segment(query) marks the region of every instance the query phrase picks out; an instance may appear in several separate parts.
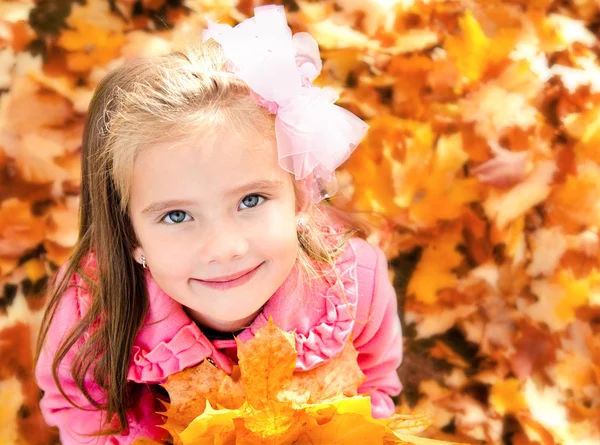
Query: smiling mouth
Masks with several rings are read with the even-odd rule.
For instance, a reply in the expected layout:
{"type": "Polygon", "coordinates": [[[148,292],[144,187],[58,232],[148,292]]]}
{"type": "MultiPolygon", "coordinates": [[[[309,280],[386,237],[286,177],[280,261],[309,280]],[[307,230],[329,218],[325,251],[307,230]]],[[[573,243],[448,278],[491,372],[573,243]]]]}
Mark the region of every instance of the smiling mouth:
{"type": "Polygon", "coordinates": [[[220,290],[224,290],[240,286],[250,281],[256,274],[259,269],[264,263],[264,262],[254,268],[249,270],[243,271],[239,273],[232,275],[221,277],[216,278],[211,280],[207,280],[193,279],[203,285],[211,288],[220,290]]]}

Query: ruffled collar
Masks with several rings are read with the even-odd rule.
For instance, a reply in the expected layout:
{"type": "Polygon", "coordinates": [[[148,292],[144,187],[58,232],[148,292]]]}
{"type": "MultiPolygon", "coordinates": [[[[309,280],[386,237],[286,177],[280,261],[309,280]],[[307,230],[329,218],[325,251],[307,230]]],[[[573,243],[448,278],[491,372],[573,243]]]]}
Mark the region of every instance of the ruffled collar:
{"type": "Polygon", "coordinates": [[[246,341],[254,336],[254,332],[267,323],[271,316],[277,326],[287,331],[295,330],[297,356],[296,369],[309,370],[339,354],[350,337],[354,326],[358,295],[358,285],[356,275],[356,258],[350,242],[345,253],[337,261],[335,267],[338,276],[330,284],[322,280],[312,282],[304,288],[297,277],[297,273],[291,275],[271,298],[249,328],[242,332],[238,338],[242,341],[246,341]]]}
{"type": "MultiPolygon", "coordinates": [[[[305,287],[301,285],[298,272],[295,268],[282,285],[268,301],[261,312],[248,328],[241,332],[237,339],[245,341],[253,337],[255,332],[272,317],[276,325],[289,332],[295,331],[297,354],[296,368],[302,370],[309,370],[339,354],[351,335],[354,325],[358,294],[356,271],[356,257],[351,240],[348,244],[345,252],[336,262],[337,277],[332,285],[322,280],[315,280],[305,287]]],[[[210,340],[185,312],[182,306],[163,292],[148,273],[147,282],[149,308],[146,320],[134,342],[128,377],[130,381],[160,383],[168,376],[196,364],[209,357],[224,371],[231,372],[232,362],[221,349],[235,347],[235,340],[210,340]]]]}

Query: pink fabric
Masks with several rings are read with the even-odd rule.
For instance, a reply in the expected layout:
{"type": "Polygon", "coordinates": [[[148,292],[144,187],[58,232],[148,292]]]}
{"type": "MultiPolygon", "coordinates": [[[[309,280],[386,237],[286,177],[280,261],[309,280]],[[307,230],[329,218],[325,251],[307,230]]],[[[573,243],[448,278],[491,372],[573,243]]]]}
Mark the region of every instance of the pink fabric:
{"type": "MultiPolygon", "coordinates": [[[[333,286],[320,282],[311,284],[311,293],[307,296],[302,290],[295,270],[271,298],[251,326],[240,334],[239,339],[245,341],[272,316],[277,325],[288,331],[295,330],[298,352],[297,371],[311,369],[337,355],[350,335],[358,352],[358,363],[367,377],[359,391],[371,395],[373,417],[384,418],[394,413],[394,405],[390,396],[398,394],[402,388],[396,372],[402,358],[402,340],[395,293],[387,277],[387,263],[381,250],[360,239],[352,239],[347,250],[337,263],[336,268],[345,292],[346,303],[333,286]]],[[[152,395],[145,385],[144,395],[137,407],[129,413],[130,427],[126,435],[92,437],[84,435],[96,432],[104,420],[100,411],[91,408],[68,374],[75,352],[71,350],[60,368],[59,377],[65,391],[84,411],[69,404],[57,389],[50,370],[53,355],[61,338],[79,321],[89,306],[89,296],[78,277],[73,277],[70,287],[62,298],[36,369],[37,382],[45,393],[40,405],[48,425],[58,425],[63,445],[86,443],[109,444],[129,444],[141,436],[160,439],[165,432],[157,426],[163,420],[154,413],[152,395]]],[[[209,340],[186,314],[181,306],[164,293],[148,275],[149,310],[145,324],[136,337],[128,373],[128,380],[146,385],[163,382],[168,376],[211,357],[220,368],[230,373],[232,364],[224,350],[236,347],[233,340],[209,340]]],[[[103,395],[89,373],[86,386],[94,400],[101,401],[103,395]]],[[[75,347],[80,348],[85,339],[85,335],[75,347]]]]}
{"type": "Polygon", "coordinates": [[[318,44],[312,36],[304,32],[293,35],[287,23],[283,6],[270,5],[254,8],[255,16],[245,20],[233,28],[229,25],[210,22],[208,28],[203,33],[203,40],[213,39],[220,44],[231,65],[231,71],[248,85],[258,103],[276,116],[275,126],[280,167],[294,174],[297,180],[303,180],[313,173],[316,180],[306,182],[315,186],[313,200],[318,201],[324,197],[319,194],[321,181],[335,183],[334,172],[350,155],[366,134],[368,125],[349,111],[334,104],[339,98],[338,93],[330,87],[318,88],[311,83],[321,73],[322,65],[318,44]]]}
{"type": "MultiPolygon", "coordinates": [[[[59,427],[60,440],[63,445],[78,444],[104,444],[108,445],[132,443],[137,437],[151,437],[157,440],[168,437],[165,430],[156,426],[162,424],[162,418],[154,412],[154,398],[148,386],[143,387],[140,402],[136,407],[128,412],[129,429],[124,435],[102,436],[95,436],[94,433],[105,428],[105,413],[94,408],[78,389],[70,375],[70,368],[75,355],[75,348],[68,352],[58,371],[59,380],[64,391],[74,403],[83,409],[73,407],[60,393],[53,378],[51,370],[52,360],[58,346],[59,341],[81,318],[89,306],[89,299],[86,292],[80,287],[85,285],[77,276],[71,279],[71,286],[63,296],[49,330],[48,339],[41,353],[35,372],[38,384],[45,393],[39,405],[48,425],[59,427]]],[[[95,382],[90,371],[86,376],[84,384],[92,398],[98,402],[104,401],[102,391],[95,382]]],[[[78,350],[86,340],[88,335],[84,335],[75,346],[78,350]]]]}
{"type": "Polygon", "coordinates": [[[295,277],[288,280],[287,286],[283,286],[270,299],[263,310],[248,329],[239,336],[240,340],[245,341],[252,337],[254,332],[265,324],[271,316],[278,327],[288,331],[295,330],[297,357],[297,370],[308,371],[340,353],[352,333],[358,297],[358,281],[356,275],[356,257],[352,249],[350,249],[335,265],[340,279],[336,286],[319,286],[312,288],[309,299],[303,298],[304,292],[295,286],[300,286],[295,277]],[[344,290],[345,298],[340,297],[340,283],[344,290]]]}

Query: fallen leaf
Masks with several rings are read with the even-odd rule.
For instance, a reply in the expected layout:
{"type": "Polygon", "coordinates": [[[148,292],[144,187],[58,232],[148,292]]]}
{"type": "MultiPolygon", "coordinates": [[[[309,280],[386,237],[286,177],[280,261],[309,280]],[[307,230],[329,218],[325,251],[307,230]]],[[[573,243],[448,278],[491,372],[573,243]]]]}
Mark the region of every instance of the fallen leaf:
{"type": "Polygon", "coordinates": [[[547,229],[543,228],[536,231],[532,234],[529,240],[533,257],[527,269],[529,275],[533,277],[541,275],[549,276],[553,274],[560,262],[561,258],[566,251],[568,246],[566,237],[560,227],[552,227],[547,229]]]}
{"type": "Polygon", "coordinates": [[[45,235],[45,229],[43,219],[37,217],[32,214],[31,207],[29,203],[15,199],[4,200],[0,205],[0,257],[19,257],[29,250],[41,243],[45,235]]]}
{"type": "Polygon", "coordinates": [[[23,403],[23,397],[20,383],[15,376],[0,381],[0,396],[3,401],[0,405],[0,422],[3,426],[0,430],[0,443],[7,444],[14,444],[18,443],[19,437],[17,418],[15,414],[23,403]]]}
{"type": "Polygon", "coordinates": [[[453,271],[462,261],[462,256],[456,249],[459,242],[459,235],[454,231],[449,231],[437,240],[426,246],[409,283],[407,290],[409,294],[414,294],[417,300],[429,305],[437,303],[437,292],[444,288],[455,286],[458,281],[456,275],[453,271]]]}
{"type": "Polygon", "coordinates": [[[531,209],[533,207],[543,202],[551,194],[551,184],[556,167],[554,163],[550,161],[540,161],[534,168],[530,175],[522,182],[516,185],[506,192],[502,193],[495,191],[491,191],[484,203],[484,208],[488,216],[495,221],[499,229],[505,228],[508,223],[531,209]]]}
{"type": "Polygon", "coordinates": [[[243,405],[226,409],[214,400],[230,389],[222,383],[232,378],[206,362],[169,378],[165,386],[170,395],[171,405],[165,414],[167,421],[163,427],[170,431],[176,443],[189,444],[281,444],[348,443],[365,442],[386,443],[443,444],[441,442],[422,439],[407,433],[421,429],[428,422],[423,415],[395,415],[390,419],[376,420],[371,417],[370,397],[355,395],[364,377],[356,361],[357,354],[350,341],[338,359],[307,373],[295,373],[296,354],[293,334],[281,331],[271,320],[254,334],[254,338],[243,343],[238,341],[239,379],[244,395],[243,405]],[[343,393],[355,394],[349,397],[343,393]],[[326,388],[328,384],[335,387],[326,388]]]}
{"type": "Polygon", "coordinates": [[[512,152],[492,143],[491,148],[495,155],[494,158],[472,169],[471,174],[475,175],[480,182],[502,188],[509,188],[524,179],[525,175],[525,167],[527,156],[527,152],[512,152]]]}
{"type": "Polygon", "coordinates": [[[587,226],[600,226],[600,165],[590,162],[586,162],[577,166],[577,174],[567,176],[566,181],[553,189],[545,204],[548,212],[548,221],[552,224],[561,225],[567,233],[577,233],[587,226]]]}

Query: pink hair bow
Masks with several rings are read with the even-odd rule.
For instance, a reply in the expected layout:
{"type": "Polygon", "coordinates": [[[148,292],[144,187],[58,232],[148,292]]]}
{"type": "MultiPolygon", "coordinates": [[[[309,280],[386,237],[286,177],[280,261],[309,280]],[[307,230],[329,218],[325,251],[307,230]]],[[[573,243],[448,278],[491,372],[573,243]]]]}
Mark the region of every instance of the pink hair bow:
{"type": "Polygon", "coordinates": [[[322,67],[318,45],[312,36],[304,32],[293,35],[287,24],[283,6],[270,5],[254,8],[255,16],[240,23],[236,27],[211,22],[203,34],[204,41],[212,38],[220,44],[231,64],[231,71],[248,85],[258,103],[276,115],[275,124],[279,164],[285,170],[294,174],[297,180],[306,180],[314,202],[336,193],[335,169],[345,161],[360,142],[368,129],[368,125],[352,113],[334,104],[340,96],[330,87],[318,88],[311,83],[320,74],[322,67]]]}

